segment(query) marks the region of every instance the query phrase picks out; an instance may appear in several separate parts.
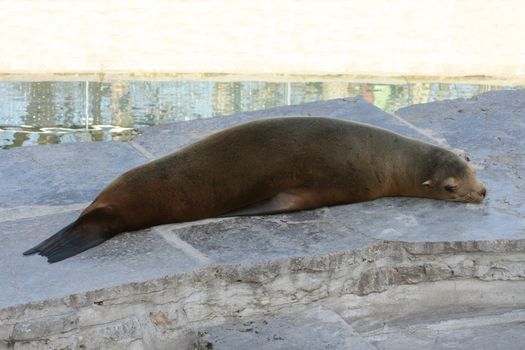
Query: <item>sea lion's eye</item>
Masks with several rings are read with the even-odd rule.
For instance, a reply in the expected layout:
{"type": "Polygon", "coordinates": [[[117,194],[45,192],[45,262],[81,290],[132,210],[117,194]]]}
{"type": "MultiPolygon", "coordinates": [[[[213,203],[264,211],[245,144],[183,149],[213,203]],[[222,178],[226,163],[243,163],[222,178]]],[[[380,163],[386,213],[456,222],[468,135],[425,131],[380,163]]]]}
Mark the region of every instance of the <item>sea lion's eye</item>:
{"type": "Polygon", "coordinates": [[[457,186],[453,185],[445,185],[445,187],[444,187],[446,191],[452,193],[456,191],[457,190],[457,186]]]}

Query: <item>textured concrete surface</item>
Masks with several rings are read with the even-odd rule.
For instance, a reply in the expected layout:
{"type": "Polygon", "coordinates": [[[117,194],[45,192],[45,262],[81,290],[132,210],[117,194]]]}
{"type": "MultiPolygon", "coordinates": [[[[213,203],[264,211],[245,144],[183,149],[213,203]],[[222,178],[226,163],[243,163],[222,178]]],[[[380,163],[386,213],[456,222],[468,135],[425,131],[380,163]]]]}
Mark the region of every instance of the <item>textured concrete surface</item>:
{"type": "Polygon", "coordinates": [[[349,349],[370,350],[405,349],[409,350],[432,349],[518,349],[525,338],[525,310],[497,310],[457,311],[448,310],[444,313],[413,315],[390,322],[384,322],[380,328],[357,332],[335,312],[319,307],[311,310],[234,324],[227,324],[203,330],[198,333],[197,349],[202,350],[212,349],[217,350],[244,349],[271,350],[276,349],[349,349]]]}
{"type": "MultiPolygon", "coordinates": [[[[294,330],[302,323],[286,316],[294,313],[310,327],[313,341],[325,339],[335,346],[358,340],[378,348],[405,349],[411,343],[442,348],[462,343],[477,347],[475,337],[503,333],[506,339],[491,338],[496,349],[524,342],[521,319],[525,303],[525,216],[523,197],[525,90],[488,93],[470,100],[456,100],[409,107],[391,116],[357,98],[340,99],[219,118],[159,126],[147,129],[130,143],[95,143],[32,147],[0,152],[2,187],[0,217],[0,348],[116,348],[191,348],[206,341],[229,345],[224,325],[254,322],[265,336],[282,328],[282,337],[299,344],[294,330]],[[367,122],[467,153],[490,189],[488,200],[483,205],[461,204],[413,198],[387,198],[369,202],[275,216],[210,219],[197,222],[161,226],[120,236],[75,257],[50,266],[39,256],[23,257],[20,253],[70,222],[107,182],[124,170],[147,161],[219,129],[256,118],[282,115],[320,115],[367,122]],[[302,312],[320,308],[324,310],[321,316],[302,312]],[[437,314],[442,318],[429,320],[425,315],[437,314]]],[[[268,344],[254,331],[243,339],[265,349],[280,346],[279,341],[268,344]]]]}
{"type": "Polygon", "coordinates": [[[438,349],[519,349],[525,338],[523,334],[525,330],[525,310],[512,310],[507,312],[499,311],[487,314],[480,312],[440,315],[442,318],[427,320],[423,317],[413,323],[407,322],[400,322],[396,324],[388,325],[388,329],[368,333],[362,336],[377,349],[427,349],[431,348],[438,349]]]}
{"type": "Polygon", "coordinates": [[[99,143],[80,143],[35,147],[17,148],[1,153],[0,171],[2,182],[2,190],[0,194],[0,210],[8,208],[10,209],[23,206],[53,206],[91,201],[108,182],[124,171],[145,162],[142,155],[124,143],[113,143],[101,142],[99,143]]]}
{"type": "Polygon", "coordinates": [[[372,350],[377,349],[357,335],[346,322],[337,314],[332,311],[321,308],[317,308],[296,314],[287,315],[254,321],[249,321],[237,324],[230,324],[224,325],[199,332],[199,338],[197,342],[197,349],[202,350],[212,349],[217,350],[243,349],[280,350],[325,349],[343,350],[347,349],[364,350],[372,350]]]}

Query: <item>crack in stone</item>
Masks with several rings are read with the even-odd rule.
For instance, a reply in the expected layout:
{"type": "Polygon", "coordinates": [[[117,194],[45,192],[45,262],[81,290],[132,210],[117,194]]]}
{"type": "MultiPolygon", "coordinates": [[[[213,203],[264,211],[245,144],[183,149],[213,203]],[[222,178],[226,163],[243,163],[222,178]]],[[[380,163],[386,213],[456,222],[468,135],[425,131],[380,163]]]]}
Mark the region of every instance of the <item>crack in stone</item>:
{"type": "Polygon", "coordinates": [[[181,239],[178,235],[170,231],[168,232],[164,231],[157,227],[155,227],[150,230],[160,236],[169,244],[177,249],[181,250],[184,253],[190,257],[200,262],[200,263],[209,264],[213,262],[213,260],[190,244],[181,239]]]}
{"type": "Polygon", "coordinates": [[[155,155],[150,152],[144,147],[138,143],[133,140],[132,140],[127,143],[137,152],[137,153],[148,160],[152,160],[157,158],[155,155]]]}

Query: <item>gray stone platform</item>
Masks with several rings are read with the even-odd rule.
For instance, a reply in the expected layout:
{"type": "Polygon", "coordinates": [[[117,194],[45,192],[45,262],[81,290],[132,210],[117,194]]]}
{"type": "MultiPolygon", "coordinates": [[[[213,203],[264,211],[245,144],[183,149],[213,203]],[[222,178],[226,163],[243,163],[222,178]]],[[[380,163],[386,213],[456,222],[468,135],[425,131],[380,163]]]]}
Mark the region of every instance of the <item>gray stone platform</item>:
{"type": "Polygon", "coordinates": [[[525,91],[504,91],[485,94],[469,100],[455,100],[408,107],[391,116],[355,97],[147,128],[131,142],[82,143],[21,148],[0,152],[0,348],[60,348],[183,349],[202,348],[225,349],[250,348],[256,349],[345,348],[382,349],[437,348],[512,348],[524,342],[525,276],[525,91]],[[483,205],[453,203],[413,198],[386,198],[370,202],[274,216],[212,219],[190,223],[167,225],[122,235],[70,259],[49,266],[41,256],[24,257],[21,253],[73,220],[109,181],[125,170],[148,161],[217,130],[254,119],[287,115],[325,116],[365,122],[467,153],[491,192],[483,205]]]}

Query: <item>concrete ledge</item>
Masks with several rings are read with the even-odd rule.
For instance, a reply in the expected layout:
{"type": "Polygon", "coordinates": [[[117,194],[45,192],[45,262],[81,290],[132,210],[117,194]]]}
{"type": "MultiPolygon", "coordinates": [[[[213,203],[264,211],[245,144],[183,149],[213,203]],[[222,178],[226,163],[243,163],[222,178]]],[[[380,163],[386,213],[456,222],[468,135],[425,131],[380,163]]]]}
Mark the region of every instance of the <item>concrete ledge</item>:
{"type": "Polygon", "coordinates": [[[477,348],[476,336],[504,332],[509,337],[485,342],[493,347],[523,343],[519,320],[525,307],[525,221],[523,165],[525,145],[522,122],[525,112],[525,90],[484,94],[471,100],[458,100],[408,107],[391,116],[354,97],[213,119],[165,125],[147,129],[130,143],[75,144],[24,148],[0,153],[0,165],[13,174],[8,181],[26,190],[7,189],[0,213],[0,308],[0,348],[115,348],[130,349],[208,346],[228,348],[228,324],[256,323],[261,335],[250,334],[257,349],[279,348],[280,338],[268,345],[261,339],[283,327],[280,337],[292,341],[297,319],[322,328],[310,331],[336,347],[358,342],[364,348],[407,349],[402,333],[423,347],[429,344],[469,344],[477,348]],[[492,192],[484,205],[469,205],[411,198],[387,198],[375,201],[275,216],[214,219],[158,227],[122,235],[64,262],[48,265],[40,256],[23,257],[20,252],[71,221],[107,180],[125,169],[154,158],[214,131],[246,120],[281,115],[321,115],[367,122],[431,142],[466,151],[492,192]],[[76,165],[76,155],[93,161],[88,171],[76,165]],[[33,166],[28,159],[46,159],[33,166]],[[338,333],[332,339],[324,338],[330,332],[338,333]],[[435,319],[427,319],[425,314],[438,315],[435,319]],[[122,156],[123,162],[113,160],[122,156]]]}
{"type": "Polygon", "coordinates": [[[456,243],[452,253],[448,245],[409,244],[398,242],[382,242],[361,250],[329,255],[281,259],[269,262],[234,265],[217,265],[163,278],[122,285],[40,302],[6,308],[0,311],[1,331],[5,345],[15,344],[19,347],[30,346],[53,349],[66,346],[92,348],[146,348],[168,348],[175,342],[189,349],[191,344],[198,341],[198,333],[225,323],[244,322],[301,310],[316,305],[323,305],[338,312],[365,333],[375,334],[384,320],[393,323],[407,318],[415,324],[424,323],[421,314],[448,311],[441,315],[445,319],[459,310],[477,310],[482,314],[488,310],[497,313],[525,307],[524,280],[525,254],[523,241],[518,244],[501,242],[486,243],[485,250],[493,245],[500,246],[500,252],[483,252],[469,244],[456,243]],[[420,254],[407,253],[410,249],[420,250],[420,254]],[[415,290],[402,285],[416,285],[415,290]]]}

